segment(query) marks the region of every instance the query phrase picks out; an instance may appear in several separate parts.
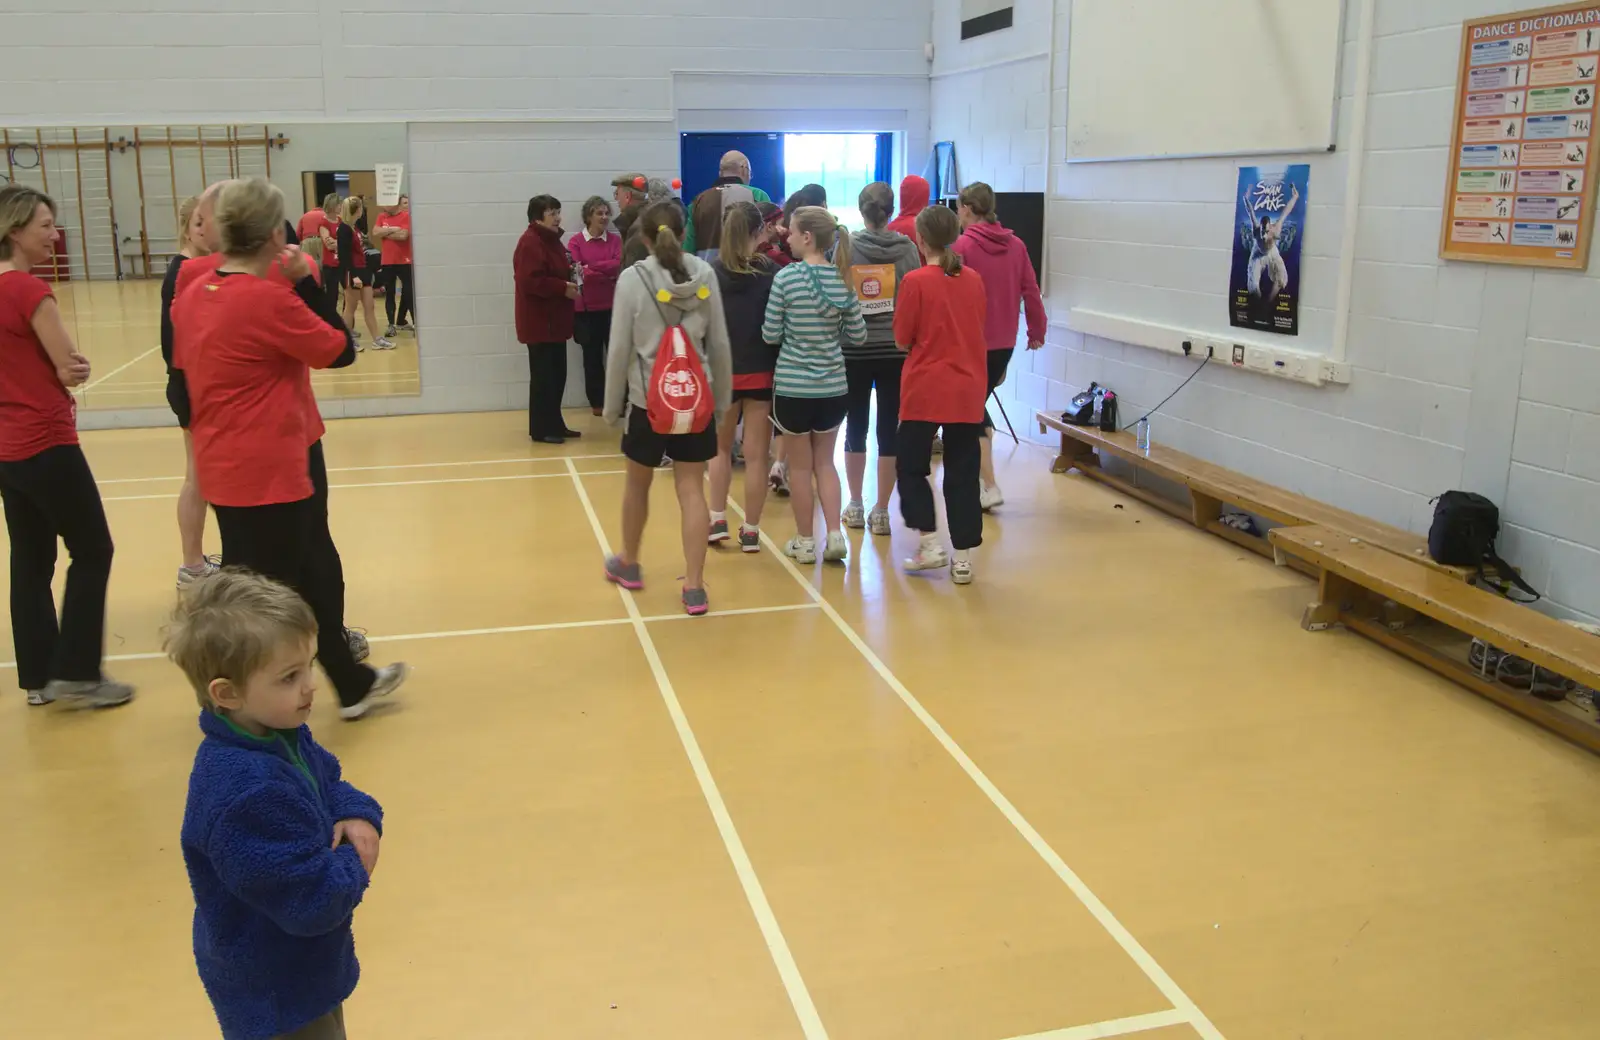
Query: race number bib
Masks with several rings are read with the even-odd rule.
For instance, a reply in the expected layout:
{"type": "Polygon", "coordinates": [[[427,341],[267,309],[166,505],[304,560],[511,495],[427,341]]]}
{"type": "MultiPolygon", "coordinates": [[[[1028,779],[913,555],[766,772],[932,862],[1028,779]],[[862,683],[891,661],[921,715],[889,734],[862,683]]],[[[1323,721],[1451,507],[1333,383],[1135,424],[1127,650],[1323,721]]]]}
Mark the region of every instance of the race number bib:
{"type": "Polygon", "coordinates": [[[896,267],[892,264],[882,265],[855,265],[850,268],[851,284],[858,298],[862,315],[867,316],[893,313],[897,286],[896,267]]]}

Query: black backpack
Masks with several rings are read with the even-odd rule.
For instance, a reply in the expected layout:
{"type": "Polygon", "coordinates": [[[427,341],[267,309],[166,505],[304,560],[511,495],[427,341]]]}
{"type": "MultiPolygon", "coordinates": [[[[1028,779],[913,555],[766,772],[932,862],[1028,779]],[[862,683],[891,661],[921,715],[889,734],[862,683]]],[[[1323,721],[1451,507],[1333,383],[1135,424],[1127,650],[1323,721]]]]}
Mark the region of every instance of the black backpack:
{"type": "Polygon", "coordinates": [[[1541,598],[1540,594],[1524,581],[1511,566],[1498,556],[1495,545],[1499,529],[1498,509],[1492,501],[1475,493],[1451,490],[1435,499],[1435,511],[1428,537],[1428,552],[1436,562],[1449,566],[1472,567],[1476,569],[1472,582],[1511,598],[1508,582],[1533,598],[1524,602],[1533,602],[1541,598]],[[1484,573],[1486,565],[1494,570],[1499,581],[1492,580],[1484,573]]]}

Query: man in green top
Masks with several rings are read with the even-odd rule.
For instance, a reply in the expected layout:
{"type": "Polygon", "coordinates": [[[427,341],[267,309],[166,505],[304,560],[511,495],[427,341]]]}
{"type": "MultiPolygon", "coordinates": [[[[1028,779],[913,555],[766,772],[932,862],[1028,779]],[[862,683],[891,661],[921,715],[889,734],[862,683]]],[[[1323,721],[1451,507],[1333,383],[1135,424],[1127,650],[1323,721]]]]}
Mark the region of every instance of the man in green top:
{"type": "Polygon", "coordinates": [[[729,151],[720,160],[718,178],[711,187],[697,195],[689,209],[689,220],[683,247],[685,251],[704,255],[716,252],[720,246],[720,236],[723,210],[728,204],[740,201],[771,202],[769,195],[761,189],[749,185],[751,174],[751,165],[747,156],[740,151],[729,151]]]}

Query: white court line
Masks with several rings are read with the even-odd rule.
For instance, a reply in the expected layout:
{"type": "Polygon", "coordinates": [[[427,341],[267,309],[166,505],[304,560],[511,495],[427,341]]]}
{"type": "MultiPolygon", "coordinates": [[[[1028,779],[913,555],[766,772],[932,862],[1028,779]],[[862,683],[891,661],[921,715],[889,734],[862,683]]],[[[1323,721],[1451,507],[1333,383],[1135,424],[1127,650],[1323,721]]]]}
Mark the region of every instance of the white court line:
{"type": "Polygon", "coordinates": [[[151,348],[103,376],[75,390],[74,394],[85,394],[125,370],[131,367],[150,355],[160,350],[160,344],[151,348]]]}
{"type": "MultiPolygon", "coordinates": [[[[328,473],[340,473],[441,468],[461,466],[477,466],[504,465],[518,463],[550,463],[560,465],[567,458],[578,460],[592,460],[622,458],[621,453],[566,456],[522,457],[496,459],[340,467],[329,467],[328,473]]],[[[178,476],[97,479],[97,484],[102,485],[172,481],[182,481],[185,477],[178,476]]],[[[566,476],[565,469],[552,475],[566,476]]]]}
{"type": "Polygon", "coordinates": [[[1175,1009],[1161,1012],[1106,1021],[1012,1038],[1012,1040],[1104,1040],[1177,1025],[1190,1024],[1189,1016],[1175,1009]]]}
{"type": "MultiPolygon", "coordinates": [[[[420,480],[368,482],[329,485],[330,490],[341,489],[374,488],[514,481],[555,478],[564,478],[568,475],[563,472],[555,472],[457,478],[440,478],[420,480]]],[[[163,500],[177,499],[178,493],[153,494],[117,496],[102,496],[102,502],[163,500]]],[[[598,470],[588,475],[611,475],[624,473],[626,470],[598,470]]]]}
{"type": "MultiPolygon", "coordinates": [[[[824,613],[979,788],[1175,1008],[1182,1022],[1192,1025],[1204,1040],[1225,1040],[1219,1030],[1048,843],[846,621],[764,530],[760,539],[824,613]]],[[[744,519],[742,506],[730,499],[729,506],[744,519]]]]}
{"type": "MultiPolygon", "coordinates": [[[[827,1040],[828,1036],[798,968],[691,727],[631,594],[618,587],[618,592],[634,625],[635,631],[657,683],[660,692],[744,892],[794,1010],[806,1040],[827,1040]]],[[[611,549],[578,470],[569,459],[565,465],[604,556],[610,556],[611,549]]]]}
{"type": "MultiPolygon", "coordinates": [[[[635,618],[629,617],[570,622],[559,622],[474,629],[440,631],[392,635],[376,635],[367,637],[371,643],[431,640],[603,627],[634,624],[635,618]]],[[[719,617],[805,611],[817,608],[814,602],[722,610],[711,616],[719,617]]],[[[147,652],[104,656],[105,662],[122,662],[164,659],[167,655],[161,652],[147,652]]],[[[676,614],[644,616],[636,619],[646,623],[671,622],[691,619],[687,614],[676,614]]],[[[16,668],[15,661],[0,662],[0,670],[16,668]]]]}

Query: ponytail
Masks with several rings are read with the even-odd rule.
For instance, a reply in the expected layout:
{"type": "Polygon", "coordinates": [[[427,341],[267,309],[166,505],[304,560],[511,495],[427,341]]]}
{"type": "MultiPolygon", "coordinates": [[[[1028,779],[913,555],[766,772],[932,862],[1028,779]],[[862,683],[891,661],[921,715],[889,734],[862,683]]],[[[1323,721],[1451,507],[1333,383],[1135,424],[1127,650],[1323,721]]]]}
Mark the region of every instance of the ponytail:
{"type": "Polygon", "coordinates": [[[926,250],[939,253],[939,265],[945,274],[951,276],[959,274],[963,266],[962,257],[950,249],[961,234],[959,219],[954,212],[943,206],[933,206],[925,209],[916,216],[915,229],[921,244],[926,250]]]}
{"type": "Polygon", "coordinates": [[[688,283],[691,277],[685,265],[681,243],[685,228],[682,212],[672,201],[662,201],[649,206],[640,217],[641,233],[648,239],[651,254],[662,267],[667,270],[678,284],[688,283]]]}
{"type": "Polygon", "coordinates": [[[834,232],[835,240],[835,250],[834,263],[841,277],[849,284],[851,263],[851,255],[852,249],[850,236],[842,224],[836,224],[834,232]]]}
{"type": "Polygon", "coordinates": [[[721,234],[719,260],[725,270],[737,274],[754,274],[752,260],[756,252],[754,244],[755,236],[762,226],[760,211],[751,202],[738,202],[729,206],[724,214],[721,234]]]}

